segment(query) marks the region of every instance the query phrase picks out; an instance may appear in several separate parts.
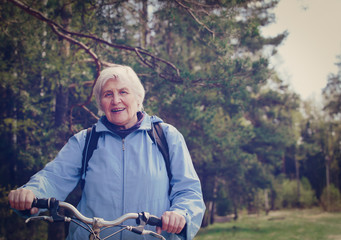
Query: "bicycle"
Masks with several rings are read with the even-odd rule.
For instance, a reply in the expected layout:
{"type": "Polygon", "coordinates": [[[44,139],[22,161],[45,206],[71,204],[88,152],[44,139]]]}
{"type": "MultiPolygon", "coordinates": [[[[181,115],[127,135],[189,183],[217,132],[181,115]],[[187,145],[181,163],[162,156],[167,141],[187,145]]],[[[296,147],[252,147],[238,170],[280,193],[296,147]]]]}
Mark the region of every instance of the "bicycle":
{"type": "Polygon", "coordinates": [[[72,205],[66,202],[56,200],[55,198],[50,198],[46,199],[35,199],[32,204],[32,208],[35,207],[41,209],[48,209],[50,213],[50,216],[43,215],[41,216],[35,216],[27,218],[25,222],[27,223],[33,220],[42,220],[53,223],[54,222],[73,222],[88,231],[90,240],[104,240],[112,237],[122,231],[126,230],[142,235],[150,235],[154,237],[159,239],[166,240],[163,236],[152,231],[144,229],[147,224],[153,226],[162,226],[162,222],[161,219],[146,212],[136,213],[127,213],[116,219],[111,221],[107,221],[101,218],[93,217],[95,218],[89,218],[83,215],[72,205]],[[99,237],[102,230],[118,226],[123,228],[103,238],[99,237]],[[122,223],[129,219],[136,219],[137,226],[130,226],[122,225],[122,223]],[[69,217],[64,215],[61,215],[60,210],[62,208],[71,212],[73,216],[69,217]]]}

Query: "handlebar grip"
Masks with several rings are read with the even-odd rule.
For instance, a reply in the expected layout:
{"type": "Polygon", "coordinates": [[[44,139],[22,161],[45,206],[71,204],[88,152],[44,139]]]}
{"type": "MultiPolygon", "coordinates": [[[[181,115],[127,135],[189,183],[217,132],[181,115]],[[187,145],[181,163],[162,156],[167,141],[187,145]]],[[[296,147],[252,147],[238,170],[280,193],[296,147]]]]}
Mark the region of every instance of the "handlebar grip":
{"type": "MultiPolygon", "coordinates": [[[[41,199],[35,198],[32,203],[31,206],[31,208],[35,207],[41,209],[49,209],[50,207],[50,200],[52,199],[41,199]]],[[[25,217],[27,217],[31,216],[30,209],[26,210],[19,210],[18,212],[25,217]]]]}
{"type": "Polygon", "coordinates": [[[33,202],[32,203],[32,208],[34,207],[42,209],[50,209],[51,205],[52,202],[53,204],[56,200],[53,198],[47,198],[49,199],[41,198],[42,199],[35,198],[33,202]]]}
{"type": "Polygon", "coordinates": [[[161,218],[159,218],[153,215],[150,215],[147,223],[148,224],[152,226],[155,226],[162,227],[162,222],[161,218]]]}

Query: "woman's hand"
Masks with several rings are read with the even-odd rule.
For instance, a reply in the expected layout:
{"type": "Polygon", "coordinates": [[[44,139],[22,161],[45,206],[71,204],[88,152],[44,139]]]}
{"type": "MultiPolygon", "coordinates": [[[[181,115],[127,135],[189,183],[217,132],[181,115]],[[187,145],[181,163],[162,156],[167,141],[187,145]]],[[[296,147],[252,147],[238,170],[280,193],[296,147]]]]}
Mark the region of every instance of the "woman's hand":
{"type": "Polygon", "coordinates": [[[31,209],[30,212],[33,215],[37,213],[38,212],[38,208],[32,208],[31,210],[32,203],[35,198],[35,197],[34,193],[30,190],[23,188],[19,189],[10,191],[9,195],[8,196],[9,202],[11,207],[17,210],[23,211],[21,210],[27,210],[31,209]]]}
{"type": "Polygon", "coordinates": [[[181,215],[173,211],[167,211],[165,212],[164,212],[161,218],[162,220],[162,229],[159,227],[156,228],[157,233],[161,235],[161,231],[167,231],[165,232],[179,234],[185,226],[186,222],[185,218],[181,215]]]}

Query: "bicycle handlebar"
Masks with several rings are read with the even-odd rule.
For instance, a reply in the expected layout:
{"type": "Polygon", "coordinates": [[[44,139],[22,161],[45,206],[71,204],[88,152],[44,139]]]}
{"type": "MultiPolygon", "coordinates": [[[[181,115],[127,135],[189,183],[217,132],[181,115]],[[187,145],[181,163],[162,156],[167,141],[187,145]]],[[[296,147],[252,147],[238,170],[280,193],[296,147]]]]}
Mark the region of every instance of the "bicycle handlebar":
{"type": "Polygon", "coordinates": [[[157,226],[162,227],[162,220],[155,216],[145,212],[139,213],[127,213],[116,219],[111,221],[107,221],[103,219],[99,218],[90,218],[86,217],[79,212],[74,206],[66,202],[56,200],[55,198],[41,199],[35,198],[32,204],[32,208],[34,207],[42,209],[47,209],[51,211],[51,216],[53,219],[53,221],[71,221],[66,217],[60,216],[57,212],[60,207],[70,210],[74,215],[78,219],[83,222],[89,224],[94,224],[95,221],[100,222],[101,227],[114,226],[120,225],[125,221],[129,219],[136,219],[137,224],[147,224],[153,226],[157,226]]]}
{"type": "MultiPolygon", "coordinates": [[[[82,214],[72,205],[66,202],[56,200],[55,198],[50,198],[46,199],[35,199],[32,203],[32,208],[35,207],[41,209],[48,209],[50,213],[50,216],[37,216],[31,217],[26,220],[26,223],[30,221],[35,219],[39,220],[43,220],[51,222],[75,222],[75,218],[89,227],[92,226],[90,230],[82,226],[84,228],[92,234],[96,235],[95,239],[100,239],[99,234],[102,228],[120,226],[127,230],[131,231],[137,234],[144,235],[148,234],[161,239],[166,240],[163,236],[152,231],[144,229],[145,225],[157,226],[162,227],[162,221],[161,219],[146,212],[136,213],[127,213],[116,219],[111,221],[108,221],[101,218],[90,218],[86,217],[82,214]],[[74,217],[69,217],[60,215],[58,211],[61,208],[71,211],[74,217]],[[120,224],[129,219],[135,219],[137,226],[123,226],[120,224]]],[[[113,235],[119,232],[118,230],[117,232],[112,234],[113,235]]]]}

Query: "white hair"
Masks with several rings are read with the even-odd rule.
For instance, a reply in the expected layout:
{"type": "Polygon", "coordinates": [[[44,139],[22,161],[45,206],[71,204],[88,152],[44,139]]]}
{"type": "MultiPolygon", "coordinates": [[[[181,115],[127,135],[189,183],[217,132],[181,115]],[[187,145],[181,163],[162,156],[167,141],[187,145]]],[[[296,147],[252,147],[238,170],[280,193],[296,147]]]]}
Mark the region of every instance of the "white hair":
{"type": "Polygon", "coordinates": [[[141,111],[143,110],[143,103],[145,95],[145,90],[139,78],[135,72],[131,67],[122,65],[116,65],[116,66],[106,68],[106,69],[102,70],[93,89],[96,102],[100,112],[100,114],[104,114],[103,113],[100,102],[102,89],[106,82],[110,79],[117,79],[123,82],[130,82],[132,90],[136,97],[138,104],[138,110],[141,111]]]}

